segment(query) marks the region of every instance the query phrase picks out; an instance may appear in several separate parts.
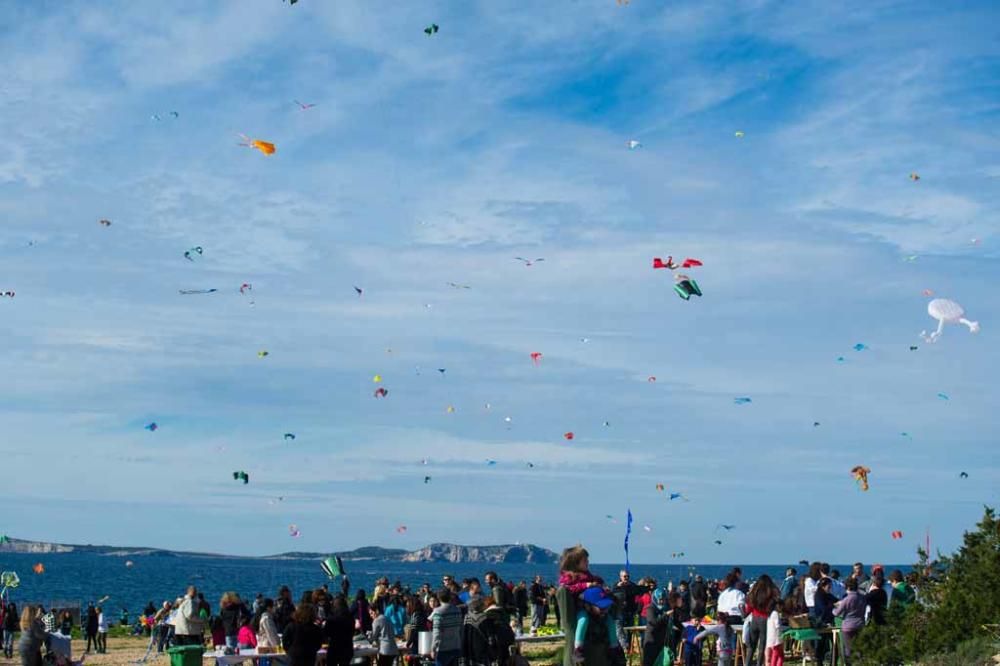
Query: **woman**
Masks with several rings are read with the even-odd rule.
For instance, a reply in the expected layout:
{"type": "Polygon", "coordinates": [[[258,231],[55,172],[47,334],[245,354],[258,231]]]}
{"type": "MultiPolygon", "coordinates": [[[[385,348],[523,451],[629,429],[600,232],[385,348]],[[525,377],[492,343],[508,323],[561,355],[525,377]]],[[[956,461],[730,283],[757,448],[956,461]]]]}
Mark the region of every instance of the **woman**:
{"type": "Polygon", "coordinates": [[[642,640],[642,666],[653,666],[659,662],[663,648],[671,643],[668,636],[672,628],[672,621],[674,614],[674,609],[670,607],[670,600],[665,592],[661,589],[656,589],[652,592],[650,603],[645,607],[641,625],[645,627],[642,640]]]}
{"type": "Polygon", "coordinates": [[[109,628],[108,618],[104,612],[102,607],[97,607],[96,610],[98,617],[97,651],[99,653],[107,653],[107,636],[109,628]]]}
{"type": "Polygon", "coordinates": [[[747,596],[747,606],[750,616],[749,638],[747,648],[746,666],[764,666],[765,658],[767,631],[767,620],[773,604],[777,602],[780,592],[770,577],[765,574],[756,581],[747,596]]]}
{"type": "Polygon", "coordinates": [[[71,636],[73,622],[72,615],[69,610],[64,610],[60,616],[59,629],[59,633],[65,636],[71,636]]]}
{"type": "Polygon", "coordinates": [[[227,592],[221,597],[219,615],[221,620],[225,646],[234,649],[238,647],[238,635],[241,628],[249,616],[238,594],[234,592],[227,592]]]}
{"type": "Polygon", "coordinates": [[[735,573],[731,572],[723,579],[720,585],[722,589],[717,601],[717,611],[721,613],[726,613],[729,624],[741,624],[746,612],[746,595],[738,588],[739,578],[735,573]]]}
{"type": "Polygon", "coordinates": [[[354,647],[353,643],[354,629],[354,620],[347,604],[346,596],[339,594],[332,599],[329,612],[324,627],[324,632],[328,645],[326,662],[328,666],[349,666],[353,658],[354,647]]]}
{"type": "MultiPolygon", "coordinates": [[[[834,607],[837,601],[832,592],[832,578],[823,578],[819,581],[814,597],[814,607],[815,615],[814,628],[821,630],[832,625],[834,620],[834,607]]],[[[832,635],[828,632],[821,632],[821,637],[817,644],[816,653],[816,659],[819,664],[825,663],[825,658],[830,648],[832,635]]]]}
{"type": "Polygon", "coordinates": [[[292,616],[292,620],[286,628],[282,640],[284,648],[290,660],[290,666],[314,666],[317,654],[322,645],[324,636],[321,628],[316,625],[316,609],[311,603],[300,603],[292,616]]]}
{"type": "Polygon", "coordinates": [[[412,655],[419,655],[419,634],[428,630],[427,625],[427,620],[428,616],[423,604],[419,597],[415,595],[407,597],[406,604],[407,621],[404,630],[404,635],[406,642],[407,652],[412,655]]]}
{"type": "Polygon", "coordinates": [[[39,609],[28,604],[23,610],[20,621],[21,636],[18,645],[18,649],[22,666],[42,666],[41,646],[47,641],[47,635],[43,626],[39,609]]]}
{"type": "Polygon", "coordinates": [[[811,621],[816,625],[815,596],[819,581],[822,577],[821,567],[821,563],[817,562],[813,562],[810,566],[809,572],[804,580],[803,591],[805,604],[811,621]]]}
{"type": "Polygon", "coordinates": [[[865,624],[865,615],[867,604],[864,596],[858,592],[858,579],[850,576],[845,583],[847,593],[843,599],[836,603],[833,610],[833,615],[842,618],[841,634],[843,642],[843,649],[846,665],[850,660],[850,649],[852,641],[865,624]]]}
{"type": "Polygon", "coordinates": [[[261,604],[261,611],[253,618],[252,629],[256,632],[257,648],[275,648],[279,647],[281,639],[274,617],[275,601],[269,598],[265,598],[261,604]]]}
{"type": "Polygon", "coordinates": [[[875,570],[871,579],[871,585],[869,591],[866,596],[866,602],[870,612],[870,620],[873,624],[881,626],[886,624],[885,615],[886,608],[888,604],[888,596],[884,589],[885,581],[881,570],[875,570]]]}
{"type": "Polygon", "coordinates": [[[356,597],[350,608],[351,614],[355,622],[355,630],[359,633],[368,634],[372,629],[372,621],[370,613],[370,606],[364,589],[359,589],[356,594],[356,597]]]}
{"type": "Polygon", "coordinates": [[[88,606],[86,623],[85,627],[86,643],[85,653],[89,653],[93,644],[95,650],[99,649],[98,638],[98,615],[96,610],[92,604],[88,606]]]}
{"type": "Polygon", "coordinates": [[[11,603],[7,605],[3,623],[3,649],[5,657],[9,659],[13,657],[13,644],[15,635],[19,629],[19,618],[16,604],[11,603]]]}
{"type": "Polygon", "coordinates": [[[395,640],[395,634],[391,624],[388,619],[378,606],[374,605],[369,611],[372,618],[372,634],[371,641],[378,648],[377,666],[392,666],[398,654],[398,649],[395,640]]]}

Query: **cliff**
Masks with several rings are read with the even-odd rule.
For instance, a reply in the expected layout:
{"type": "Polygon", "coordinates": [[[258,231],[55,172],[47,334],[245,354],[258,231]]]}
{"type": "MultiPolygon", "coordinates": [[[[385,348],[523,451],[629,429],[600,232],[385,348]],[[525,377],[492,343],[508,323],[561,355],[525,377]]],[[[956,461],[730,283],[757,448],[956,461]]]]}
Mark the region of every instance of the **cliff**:
{"type": "Polygon", "coordinates": [[[498,563],[513,563],[550,564],[556,562],[558,556],[554,552],[532,545],[465,546],[443,543],[436,543],[416,551],[404,554],[400,560],[405,562],[498,563]]]}

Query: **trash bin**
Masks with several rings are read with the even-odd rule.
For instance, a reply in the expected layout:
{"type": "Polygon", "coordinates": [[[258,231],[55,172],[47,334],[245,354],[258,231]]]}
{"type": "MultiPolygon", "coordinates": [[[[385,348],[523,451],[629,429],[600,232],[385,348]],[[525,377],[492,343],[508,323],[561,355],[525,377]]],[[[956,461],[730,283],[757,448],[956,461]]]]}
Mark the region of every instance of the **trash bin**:
{"type": "Polygon", "coordinates": [[[188,645],[186,646],[177,646],[168,648],[168,652],[171,666],[201,666],[204,650],[203,646],[199,645],[188,645]]]}

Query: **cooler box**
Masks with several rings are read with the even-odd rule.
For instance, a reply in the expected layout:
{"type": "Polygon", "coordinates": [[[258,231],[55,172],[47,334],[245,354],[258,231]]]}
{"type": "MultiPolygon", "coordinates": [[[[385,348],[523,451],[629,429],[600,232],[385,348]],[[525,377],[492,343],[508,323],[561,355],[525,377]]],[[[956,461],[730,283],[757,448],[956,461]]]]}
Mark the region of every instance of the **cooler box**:
{"type": "Polygon", "coordinates": [[[177,646],[168,648],[168,652],[171,666],[201,666],[204,649],[202,645],[192,645],[188,646],[177,646]]]}

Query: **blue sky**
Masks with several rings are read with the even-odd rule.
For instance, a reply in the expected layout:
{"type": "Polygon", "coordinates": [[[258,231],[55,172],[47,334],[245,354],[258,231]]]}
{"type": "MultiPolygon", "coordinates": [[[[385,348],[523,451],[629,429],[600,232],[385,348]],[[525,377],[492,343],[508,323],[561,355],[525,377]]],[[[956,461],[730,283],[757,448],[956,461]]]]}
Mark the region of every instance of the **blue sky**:
{"type": "Polygon", "coordinates": [[[599,561],[619,561],[625,510],[636,514],[633,561],[662,563],[681,550],[690,562],[907,561],[928,527],[936,546],[951,550],[1000,488],[996,443],[1000,169],[1000,12],[994,3],[632,1],[405,3],[254,0],[216,3],[15,2],[0,9],[0,119],[6,148],[0,155],[0,290],[14,289],[15,299],[0,299],[0,438],[5,482],[0,531],[25,539],[155,546],[248,554],[379,545],[413,548],[432,542],[533,542],[556,549],[582,541],[599,561]],[[934,346],[917,337],[931,327],[923,289],[962,303],[982,333],[951,326],[934,346]],[[651,258],[698,257],[705,265],[692,271],[705,296],[684,303],[651,258]],[[239,132],[277,144],[270,157],[237,145],[239,132]],[[858,463],[872,468],[870,492],[859,492],[848,471],[858,463]],[[234,469],[251,473],[247,487],[231,480],[234,469]],[[658,483],[690,500],[668,502],[658,483]],[[377,373],[390,396],[373,399],[377,373]],[[196,245],[205,253],[190,263],[182,254],[196,245]],[[181,297],[179,288],[220,292],[181,297]],[[526,268],[514,256],[546,258],[526,268]],[[738,525],[719,537],[717,523],[738,525]]]}

